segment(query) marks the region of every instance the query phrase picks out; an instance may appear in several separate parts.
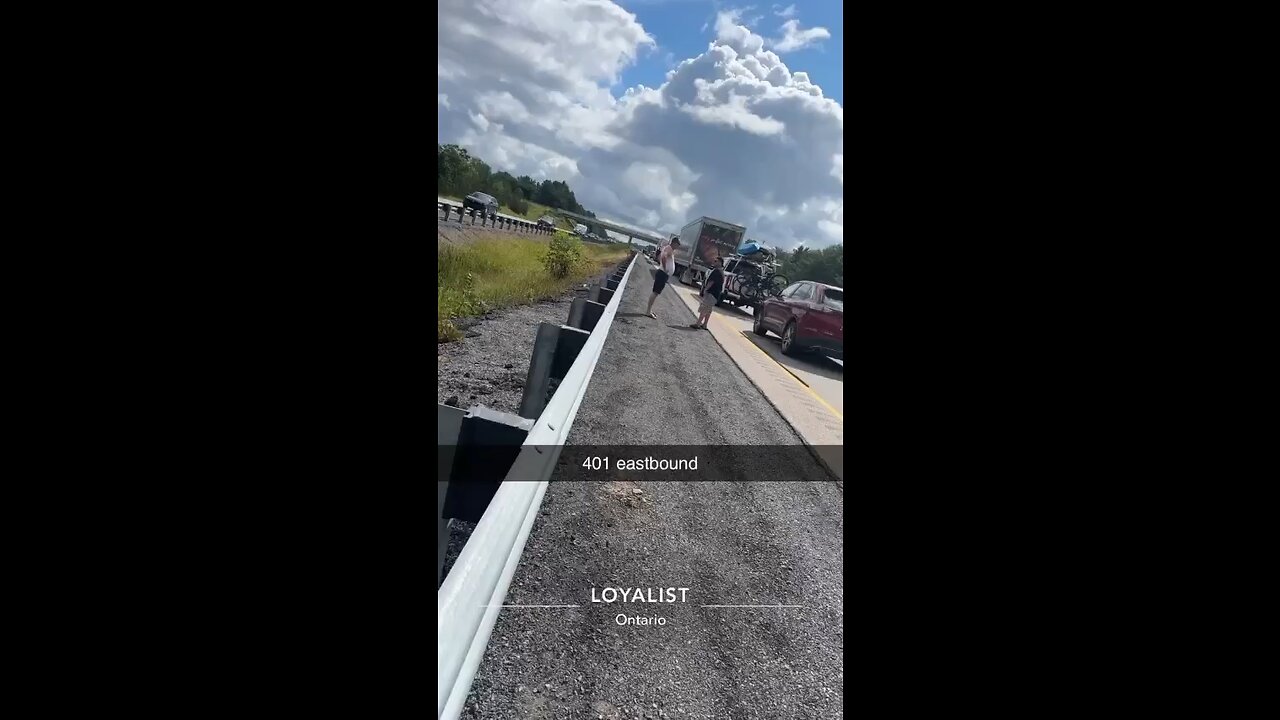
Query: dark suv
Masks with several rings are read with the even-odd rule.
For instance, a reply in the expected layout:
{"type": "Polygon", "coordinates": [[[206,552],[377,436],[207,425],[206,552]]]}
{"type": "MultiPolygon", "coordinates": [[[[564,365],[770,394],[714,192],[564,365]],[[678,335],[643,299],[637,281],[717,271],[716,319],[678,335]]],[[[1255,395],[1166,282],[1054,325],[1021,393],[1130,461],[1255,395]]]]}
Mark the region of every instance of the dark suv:
{"type": "Polygon", "coordinates": [[[487,215],[496,215],[498,211],[499,205],[498,201],[492,196],[481,192],[476,192],[466,196],[463,201],[464,209],[474,209],[487,215]]]}

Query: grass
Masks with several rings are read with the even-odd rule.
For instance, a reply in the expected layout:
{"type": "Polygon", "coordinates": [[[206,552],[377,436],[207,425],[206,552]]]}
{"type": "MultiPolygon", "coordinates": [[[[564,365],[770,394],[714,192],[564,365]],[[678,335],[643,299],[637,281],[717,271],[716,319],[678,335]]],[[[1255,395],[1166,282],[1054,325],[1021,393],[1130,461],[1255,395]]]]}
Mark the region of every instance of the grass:
{"type": "Polygon", "coordinates": [[[557,222],[557,228],[571,231],[573,228],[571,221],[564,217],[559,215],[555,215],[551,208],[529,201],[529,211],[523,216],[527,219],[535,221],[547,214],[553,214],[557,222]]]}
{"type": "Polygon", "coordinates": [[[492,309],[536,302],[541,299],[559,297],[571,287],[597,274],[602,268],[625,258],[630,250],[625,246],[606,246],[582,243],[582,258],[566,278],[553,278],[542,264],[549,247],[546,241],[501,235],[481,238],[473,243],[460,246],[444,244],[438,246],[438,343],[460,339],[462,335],[452,322],[456,318],[479,315],[492,309]]]}

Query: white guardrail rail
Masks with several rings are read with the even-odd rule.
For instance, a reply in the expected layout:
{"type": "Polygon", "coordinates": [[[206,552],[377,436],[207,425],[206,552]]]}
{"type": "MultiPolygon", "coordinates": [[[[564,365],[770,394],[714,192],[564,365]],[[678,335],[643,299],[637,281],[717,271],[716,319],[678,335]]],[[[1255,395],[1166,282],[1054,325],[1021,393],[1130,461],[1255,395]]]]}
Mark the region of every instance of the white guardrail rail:
{"type": "Polygon", "coordinates": [[[486,647],[560,453],[589,384],[636,259],[635,254],[584,346],[525,440],[519,454],[438,591],[438,719],[444,720],[458,719],[486,647]]]}

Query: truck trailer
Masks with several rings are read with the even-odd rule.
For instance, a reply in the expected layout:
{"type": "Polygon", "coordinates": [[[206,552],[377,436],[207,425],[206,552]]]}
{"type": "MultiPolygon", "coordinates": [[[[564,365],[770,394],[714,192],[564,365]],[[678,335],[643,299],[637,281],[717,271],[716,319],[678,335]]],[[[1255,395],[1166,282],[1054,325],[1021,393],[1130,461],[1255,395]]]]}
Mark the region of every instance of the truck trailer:
{"type": "Polygon", "coordinates": [[[719,257],[723,259],[733,256],[743,241],[747,229],[743,226],[707,217],[701,217],[692,221],[682,228],[679,237],[681,245],[677,249],[674,257],[676,274],[682,283],[689,285],[702,281],[711,269],[706,259],[708,250],[714,246],[719,250],[719,257]]]}

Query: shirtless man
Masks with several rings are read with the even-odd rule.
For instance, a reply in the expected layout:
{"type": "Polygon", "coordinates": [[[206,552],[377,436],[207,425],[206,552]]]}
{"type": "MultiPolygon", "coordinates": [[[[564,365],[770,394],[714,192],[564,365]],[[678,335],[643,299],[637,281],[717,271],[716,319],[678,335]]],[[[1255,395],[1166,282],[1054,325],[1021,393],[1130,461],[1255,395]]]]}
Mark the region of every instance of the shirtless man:
{"type": "Polygon", "coordinates": [[[655,274],[653,291],[648,303],[647,312],[650,318],[657,319],[652,310],[654,304],[670,277],[675,271],[674,255],[676,250],[681,244],[679,238],[673,238],[670,243],[659,251],[657,261],[659,268],[655,274]]]}

